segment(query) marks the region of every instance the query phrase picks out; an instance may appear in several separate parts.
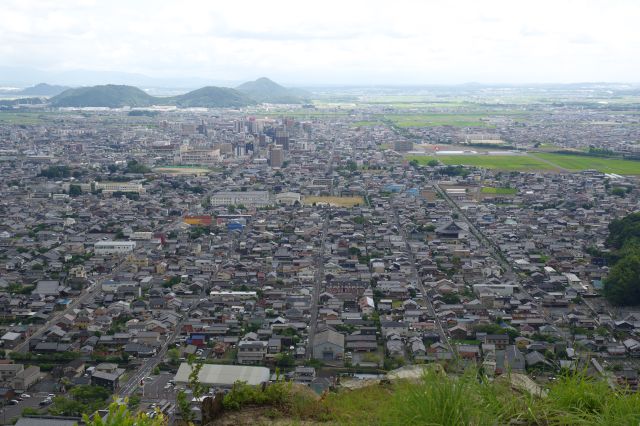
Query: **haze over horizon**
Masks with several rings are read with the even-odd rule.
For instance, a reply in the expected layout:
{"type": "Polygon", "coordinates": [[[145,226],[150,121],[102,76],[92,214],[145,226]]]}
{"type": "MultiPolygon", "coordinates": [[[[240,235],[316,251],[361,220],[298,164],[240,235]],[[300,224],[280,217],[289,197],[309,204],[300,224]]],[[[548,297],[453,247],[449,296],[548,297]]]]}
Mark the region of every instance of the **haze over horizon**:
{"type": "Polygon", "coordinates": [[[524,5],[519,2],[497,1],[484,2],[456,1],[446,5],[405,1],[393,2],[328,2],[302,5],[289,0],[271,4],[255,1],[242,1],[231,4],[202,2],[177,3],[168,1],[102,2],[87,0],[64,0],[51,3],[13,0],[5,3],[0,18],[0,55],[2,62],[0,85],[16,81],[12,74],[21,75],[32,84],[39,77],[54,83],[97,84],[138,73],[141,81],[182,84],[191,79],[194,86],[207,82],[229,85],[265,76],[287,85],[408,85],[482,83],[506,83],[638,82],[636,70],[640,69],[640,33],[636,29],[636,17],[640,15],[640,3],[625,0],[608,2],[589,1],[539,2],[524,5]],[[30,77],[28,70],[42,70],[30,77]]]}

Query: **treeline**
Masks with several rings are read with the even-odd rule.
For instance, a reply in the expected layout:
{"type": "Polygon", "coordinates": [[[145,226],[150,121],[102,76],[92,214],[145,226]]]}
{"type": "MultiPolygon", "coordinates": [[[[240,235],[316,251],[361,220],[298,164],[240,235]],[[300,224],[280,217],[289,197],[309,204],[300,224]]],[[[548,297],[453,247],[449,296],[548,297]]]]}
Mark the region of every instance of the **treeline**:
{"type": "Polygon", "coordinates": [[[623,218],[614,220],[609,224],[609,236],[604,244],[612,251],[604,256],[611,267],[609,274],[604,283],[604,294],[609,301],[617,305],[640,305],[640,212],[630,214],[623,218]]]}

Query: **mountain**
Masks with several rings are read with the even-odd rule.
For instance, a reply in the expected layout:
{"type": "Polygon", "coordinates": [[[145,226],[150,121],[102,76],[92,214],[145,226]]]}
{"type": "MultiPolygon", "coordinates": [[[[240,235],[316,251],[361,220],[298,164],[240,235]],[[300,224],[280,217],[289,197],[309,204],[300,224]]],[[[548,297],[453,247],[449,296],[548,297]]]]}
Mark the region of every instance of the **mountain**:
{"type": "Polygon", "coordinates": [[[51,98],[52,105],[58,107],[109,107],[113,108],[125,106],[139,107],[152,105],[157,98],[151,96],[136,87],[123,85],[102,85],[98,86],[86,87],[65,90],[60,94],[51,98]]]}
{"type": "Polygon", "coordinates": [[[256,103],[253,99],[237,90],[229,88],[211,86],[207,86],[187,93],[169,98],[157,98],[164,104],[174,104],[181,107],[241,107],[251,105],[256,103]]]}
{"type": "Polygon", "coordinates": [[[19,95],[28,96],[55,96],[71,88],[67,86],[54,85],[50,85],[45,83],[41,83],[34,86],[26,88],[16,93],[19,95]]]}
{"type": "Polygon", "coordinates": [[[240,92],[244,93],[253,99],[259,102],[276,103],[302,103],[311,96],[309,93],[300,89],[292,89],[286,88],[278,84],[267,78],[263,77],[253,81],[244,83],[235,88],[240,92]]]}

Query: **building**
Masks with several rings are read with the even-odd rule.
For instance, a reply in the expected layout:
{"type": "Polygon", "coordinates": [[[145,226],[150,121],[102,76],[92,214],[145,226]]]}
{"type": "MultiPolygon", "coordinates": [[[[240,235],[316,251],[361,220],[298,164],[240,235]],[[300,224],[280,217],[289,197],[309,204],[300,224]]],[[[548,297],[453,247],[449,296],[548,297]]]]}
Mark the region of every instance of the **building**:
{"type": "Polygon", "coordinates": [[[123,182],[95,182],[95,189],[107,193],[119,192],[130,193],[135,193],[142,194],[146,191],[141,183],[123,182]]]}
{"type": "Polygon", "coordinates": [[[267,347],[268,343],[264,341],[240,341],[237,346],[238,351],[237,356],[238,362],[241,364],[257,364],[263,362],[265,357],[267,353],[267,347]]]}
{"type": "Polygon", "coordinates": [[[344,354],[345,340],[344,335],[332,329],[327,329],[316,334],[313,343],[313,358],[316,359],[326,361],[338,360],[342,359],[344,354]]]}
{"type": "Polygon", "coordinates": [[[13,387],[15,390],[23,392],[27,390],[34,384],[40,380],[40,367],[36,366],[31,366],[17,373],[13,380],[13,387]]]}
{"type": "MultiPolygon", "coordinates": [[[[236,381],[243,381],[250,385],[258,385],[269,382],[270,376],[269,368],[254,366],[220,365],[214,364],[204,364],[198,375],[199,382],[204,385],[221,388],[231,388],[236,381]]],[[[189,383],[189,377],[191,373],[191,366],[187,363],[182,363],[179,368],[174,379],[177,385],[185,385],[189,383]]]]}
{"type": "Polygon", "coordinates": [[[173,160],[176,162],[182,164],[213,164],[220,161],[220,149],[204,149],[194,148],[187,145],[181,145],[178,156],[173,160]]]}
{"type": "Polygon", "coordinates": [[[277,145],[281,145],[284,150],[289,150],[289,134],[287,130],[283,129],[279,129],[277,130],[276,131],[275,138],[275,142],[277,145]]]}
{"type": "Polygon", "coordinates": [[[232,205],[239,205],[261,207],[267,206],[272,204],[270,195],[268,191],[248,191],[244,192],[240,191],[226,191],[217,193],[211,196],[211,206],[232,205]]]}
{"type": "Polygon", "coordinates": [[[0,385],[5,386],[12,384],[13,381],[17,374],[24,370],[24,364],[0,364],[0,385]]]}
{"type": "Polygon", "coordinates": [[[270,166],[276,168],[280,168],[283,166],[285,157],[283,149],[278,147],[279,148],[272,148],[270,151],[270,159],[269,157],[270,166]]]}
{"type": "Polygon", "coordinates": [[[109,255],[131,253],[135,248],[137,244],[133,241],[99,241],[94,244],[94,251],[96,255],[109,255]]]}

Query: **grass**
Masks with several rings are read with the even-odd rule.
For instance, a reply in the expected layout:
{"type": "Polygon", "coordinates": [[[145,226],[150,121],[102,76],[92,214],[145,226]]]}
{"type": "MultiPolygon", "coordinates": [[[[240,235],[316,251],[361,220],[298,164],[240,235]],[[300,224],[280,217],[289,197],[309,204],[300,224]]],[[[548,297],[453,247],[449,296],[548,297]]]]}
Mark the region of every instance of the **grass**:
{"type": "Polygon", "coordinates": [[[578,171],[594,169],[604,173],[611,173],[625,175],[640,175],[640,161],[627,160],[608,158],[574,155],[547,153],[536,153],[533,157],[538,157],[554,164],[561,168],[567,169],[573,171],[578,171]]]}
{"type": "Polygon", "coordinates": [[[365,203],[363,197],[359,196],[342,197],[326,196],[305,196],[304,203],[308,205],[319,204],[328,204],[332,206],[342,207],[346,207],[363,206],[365,203]]]}
{"type": "Polygon", "coordinates": [[[482,193],[488,194],[509,195],[513,195],[517,193],[517,189],[513,188],[495,187],[482,187],[481,192],[482,193]]]}
{"type": "Polygon", "coordinates": [[[440,155],[436,156],[407,156],[406,160],[417,160],[419,164],[425,165],[430,161],[435,159],[446,165],[461,165],[472,166],[490,169],[494,169],[510,171],[556,170],[553,166],[541,160],[529,155],[440,155]]]}
{"type": "Polygon", "coordinates": [[[193,174],[197,175],[204,174],[211,172],[212,170],[208,168],[195,167],[185,166],[168,166],[162,167],[155,168],[151,171],[158,173],[170,174],[175,175],[186,175],[193,174]]]}
{"type": "Polygon", "coordinates": [[[31,125],[42,124],[44,120],[40,113],[24,113],[6,112],[2,112],[0,115],[0,122],[8,124],[23,125],[31,125]]]}
{"type": "Polygon", "coordinates": [[[422,127],[445,126],[445,125],[457,127],[490,127],[487,122],[481,120],[487,115],[459,113],[460,114],[406,114],[388,115],[384,117],[399,127],[422,127]]]}
{"type": "Polygon", "coordinates": [[[358,121],[351,123],[352,128],[353,127],[371,127],[379,125],[381,125],[381,123],[377,121],[358,121]]]}
{"type": "Polygon", "coordinates": [[[236,392],[225,406],[242,407],[246,401],[256,401],[260,404],[268,404],[272,400],[280,416],[310,424],[366,425],[508,425],[513,424],[538,425],[637,425],[640,421],[640,394],[611,389],[605,381],[591,379],[582,374],[560,376],[557,381],[551,384],[546,397],[537,396],[521,390],[515,390],[506,375],[491,381],[474,370],[468,370],[460,376],[447,375],[432,368],[426,368],[423,377],[417,381],[395,381],[390,384],[373,385],[353,390],[342,390],[326,394],[318,400],[303,390],[297,391],[291,386],[280,385],[262,395],[255,395],[255,391],[236,392]]]}

